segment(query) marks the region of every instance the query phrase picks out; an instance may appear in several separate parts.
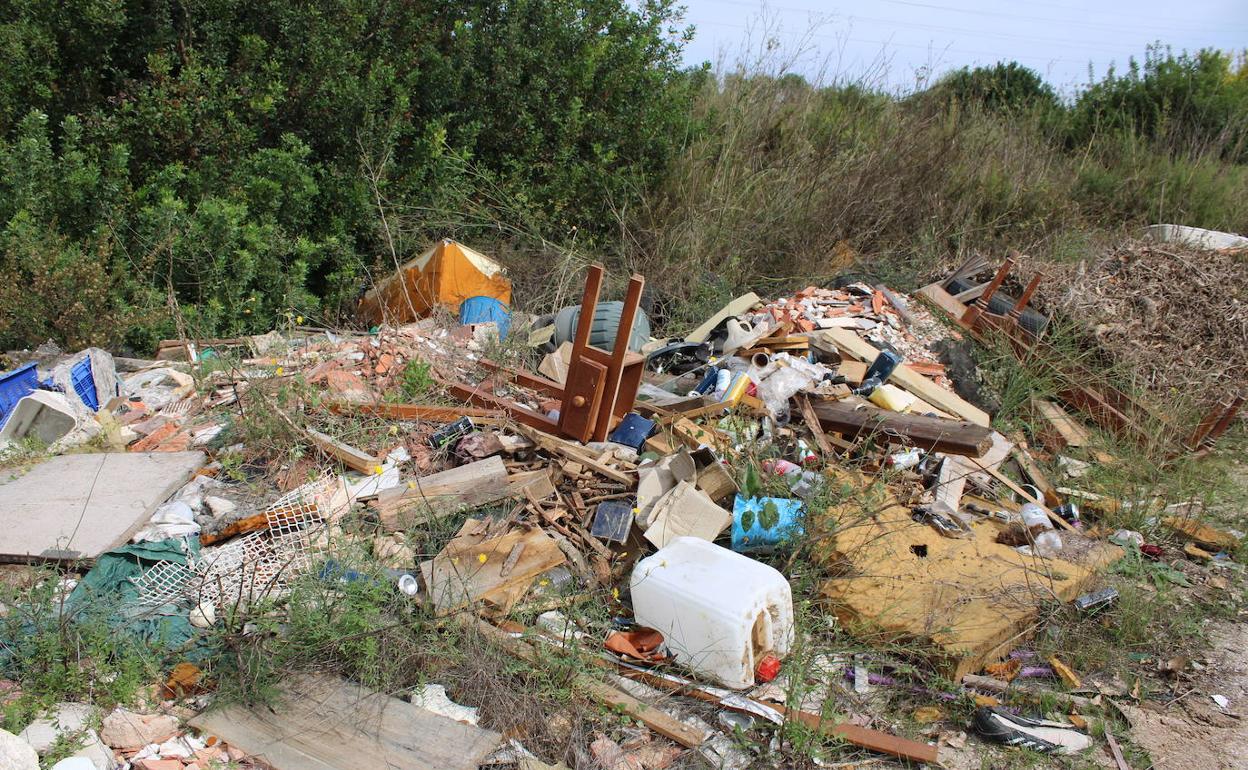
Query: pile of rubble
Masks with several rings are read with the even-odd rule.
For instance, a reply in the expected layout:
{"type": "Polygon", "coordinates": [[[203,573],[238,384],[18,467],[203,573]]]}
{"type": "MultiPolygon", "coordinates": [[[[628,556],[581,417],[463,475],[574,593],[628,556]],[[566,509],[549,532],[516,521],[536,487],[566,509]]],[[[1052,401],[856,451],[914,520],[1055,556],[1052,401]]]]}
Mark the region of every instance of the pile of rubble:
{"type": "MultiPolygon", "coordinates": [[[[299,328],[232,340],[168,341],[153,361],[116,360],[95,350],[5,376],[4,436],[12,459],[39,442],[53,453],[0,487],[0,511],[35,525],[0,534],[0,556],[74,567],[82,574],[66,603],[108,603],[116,630],[168,646],[185,659],[170,676],[164,709],[191,719],[113,713],[79,754],[101,770],[202,768],[220,759],[287,769],[364,766],[363,756],[396,766],[542,765],[519,743],[481,726],[475,712],[426,687],[402,701],[332,677],[287,682],[283,709],[212,708],[207,641],[223,613],[279,599],[300,579],[334,584],[373,577],[343,554],[367,552],[416,613],[469,625],[519,658],[537,662],[543,648],[581,648],[609,678],[578,674],[578,690],[652,730],[622,743],[600,734],[587,749],[604,767],[664,767],[688,749],[731,767],[749,763],[728,737],[743,725],[796,722],[872,752],[934,764],[947,735],[930,742],[891,735],[887,725],[824,720],[828,699],[853,698],[880,684],[918,687],[886,659],[830,658],[798,671],[784,665],[795,643],[793,575],[815,575],[825,612],[848,632],[921,641],[930,665],[977,696],[979,733],[1007,743],[1022,727],[992,705],[1008,684],[976,674],[1007,662],[1052,599],[1098,608],[1114,596],[1092,593],[1097,575],[1129,548],[1148,547],[1135,533],[1105,533],[1094,522],[1108,502],[1047,478],[1040,461],[1063,461],[1071,476],[1101,460],[1078,421],[1054,401],[1041,408],[1052,428],[1029,440],[993,431],[988,414],[955,394],[931,347],[958,330],[941,324],[916,300],[880,287],[808,288],[772,302],[746,294],[682,339],[631,341],[642,279],[635,275],[613,327],[599,328],[600,268],[592,268],[574,332],[545,357],[528,342],[552,335],[509,321],[510,361],[496,321],[460,324],[426,318],[365,333],[299,328]],[[263,420],[306,452],[273,454],[245,439],[247,421],[263,420]],[[616,619],[610,626],[586,625],[561,612],[587,597],[606,601],[616,619]],[[456,532],[436,553],[419,555],[409,535],[450,523],[456,532]],[[718,727],[679,711],[683,698],[713,704],[724,715],[718,727]],[[796,703],[785,698],[795,683],[807,693],[796,703]]],[[[1238,542],[1226,533],[1200,530],[1164,501],[1142,501],[1217,560],[1238,542]]],[[[1079,751],[1093,742],[1077,722],[1043,726],[1042,750],[1079,751]]],[[[1031,676],[1078,679],[1057,659],[1031,665],[1031,676]]]]}

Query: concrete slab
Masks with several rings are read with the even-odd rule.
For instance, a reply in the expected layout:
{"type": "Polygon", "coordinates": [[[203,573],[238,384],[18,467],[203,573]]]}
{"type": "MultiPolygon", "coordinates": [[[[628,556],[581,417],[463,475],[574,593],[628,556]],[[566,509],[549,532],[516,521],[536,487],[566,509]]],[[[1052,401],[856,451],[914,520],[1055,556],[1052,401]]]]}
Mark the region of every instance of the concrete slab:
{"type": "Polygon", "coordinates": [[[125,543],[147,521],[156,508],[191,478],[206,460],[203,452],[149,453],[109,453],[60,455],[41,463],[24,472],[0,475],[0,557],[3,561],[88,560],[125,543]]]}

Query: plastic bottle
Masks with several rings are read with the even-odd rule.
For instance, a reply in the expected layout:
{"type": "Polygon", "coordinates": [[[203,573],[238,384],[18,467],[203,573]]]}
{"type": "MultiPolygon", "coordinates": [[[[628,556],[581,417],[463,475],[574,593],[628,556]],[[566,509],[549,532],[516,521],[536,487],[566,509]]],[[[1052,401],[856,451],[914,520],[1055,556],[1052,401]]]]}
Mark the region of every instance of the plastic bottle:
{"type": "Polygon", "coordinates": [[[718,371],[715,386],[712,397],[717,401],[722,401],[732,382],[733,374],[729,369],[723,368],[718,371]]]}
{"type": "Polygon", "coordinates": [[[1020,512],[1024,525],[1029,529],[1037,526],[1041,526],[1045,529],[1053,529],[1053,526],[1047,515],[1041,507],[1033,503],[1028,503],[1023,505],[1020,512]]]}
{"type": "Polygon", "coordinates": [[[888,456],[887,464],[898,469],[905,469],[918,466],[923,458],[923,451],[917,448],[911,448],[911,449],[888,456]]]}
{"type": "Polygon", "coordinates": [[[400,592],[410,597],[415,596],[419,594],[419,585],[417,580],[412,574],[403,574],[398,578],[397,585],[400,592]]]}
{"type": "Polygon", "coordinates": [[[1056,557],[1062,549],[1063,545],[1059,534],[1055,531],[1052,523],[1045,511],[1039,506],[1033,503],[1026,503],[1021,510],[1021,515],[1025,526],[1030,530],[1039,527],[1043,530],[1033,536],[1034,547],[1033,551],[1036,555],[1047,558],[1056,557]]]}
{"type": "Polygon", "coordinates": [[[789,461],[782,459],[764,460],[762,464],[765,471],[783,475],[788,483],[791,491],[799,497],[806,498],[814,494],[817,490],[819,482],[819,473],[812,471],[804,470],[799,466],[789,461]]]}

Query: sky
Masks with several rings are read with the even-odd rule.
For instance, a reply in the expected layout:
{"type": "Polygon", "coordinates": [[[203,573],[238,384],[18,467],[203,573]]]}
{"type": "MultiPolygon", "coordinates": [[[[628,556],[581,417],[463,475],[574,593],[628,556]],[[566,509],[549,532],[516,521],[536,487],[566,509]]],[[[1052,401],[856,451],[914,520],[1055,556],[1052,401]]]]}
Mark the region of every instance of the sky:
{"type": "Polygon", "coordinates": [[[1132,55],[1142,60],[1147,45],[1159,41],[1178,51],[1211,47],[1238,52],[1248,48],[1248,0],[1102,0],[1093,3],[1080,0],[856,0],[679,0],[686,8],[685,22],[696,27],[694,40],[686,47],[685,61],[692,65],[707,61],[732,69],[739,62],[792,71],[823,82],[864,79],[868,84],[890,90],[910,90],[950,69],[1014,60],[1039,72],[1061,92],[1070,96],[1089,79],[1089,65],[1098,78],[1113,64],[1122,70],[1132,55]]]}

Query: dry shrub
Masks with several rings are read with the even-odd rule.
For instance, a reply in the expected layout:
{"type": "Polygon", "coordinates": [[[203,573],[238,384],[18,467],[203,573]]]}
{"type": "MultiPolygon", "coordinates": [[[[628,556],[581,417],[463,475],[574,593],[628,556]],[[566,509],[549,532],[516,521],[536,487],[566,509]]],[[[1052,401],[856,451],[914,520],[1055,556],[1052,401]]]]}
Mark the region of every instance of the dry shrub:
{"type": "Polygon", "coordinates": [[[1157,244],[1126,240],[1076,263],[1044,265],[1050,279],[1041,285],[1040,298],[1047,309],[1061,311],[1088,329],[1097,345],[1111,360],[1127,369],[1138,386],[1160,396],[1194,395],[1203,400],[1233,392],[1248,380],[1248,307],[1248,252],[1214,252],[1198,250],[1171,243],[1157,244]]]}
{"type": "Polygon", "coordinates": [[[732,287],[766,288],[772,278],[789,284],[836,273],[858,256],[859,267],[904,284],[942,258],[973,246],[1034,244],[1066,222],[1071,214],[1062,168],[1068,161],[1051,150],[1033,119],[945,113],[853,86],[817,89],[792,79],[734,75],[708,84],[698,103],[697,119],[702,128],[661,185],[624,219],[625,252],[663,291],[664,309],[676,320],[691,322],[707,309],[698,300],[722,300],[732,287]]]}

